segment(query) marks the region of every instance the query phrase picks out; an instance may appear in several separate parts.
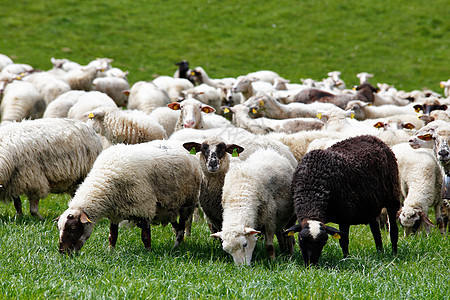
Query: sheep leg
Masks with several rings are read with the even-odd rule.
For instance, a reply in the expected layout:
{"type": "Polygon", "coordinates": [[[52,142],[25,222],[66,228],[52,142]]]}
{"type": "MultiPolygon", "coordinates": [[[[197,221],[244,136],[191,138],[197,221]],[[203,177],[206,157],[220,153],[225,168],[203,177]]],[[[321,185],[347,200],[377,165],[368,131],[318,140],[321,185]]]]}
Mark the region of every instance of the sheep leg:
{"type": "Polygon", "coordinates": [[[272,232],[267,232],[266,230],[265,236],[266,242],[265,240],[265,245],[267,254],[271,260],[274,260],[275,258],[275,253],[273,243],[274,233],[272,232]]]}
{"type": "Polygon", "coordinates": [[[380,229],[378,221],[374,220],[376,221],[373,221],[369,222],[369,224],[372,234],[374,238],[375,243],[377,250],[377,251],[382,252],[382,241],[380,229]]]}
{"type": "Polygon", "coordinates": [[[190,206],[192,207],[183,207],[180,209],[180,213],[179,222],[171,222],[172,226],[176,229],[176,240],[173,248],[177,248],[184,239],[184,235],[186,227],[186,223],[188,219],[192,216],[194,208],[194,207],[190,206]]]}
{"type": "Polygon", "coordinates": [[[30,211],[31,215],[32,215],[36,217],[41,220],[45,219],[40,215],[38,211],[39,209],[39,198],[31,198],[29,199],[30,203],[30,211]]]}
{"type": "Polygon", "coordinates": [[[345,258],[348,256],[349,252],[348,248],[349,244],[349,231],[350,225],[348,224],[339,224],[339,230],[347,234],[342,235],[339,241],[340,246],[343,252],[344,258],[345,258]]]}
{"type": "Polygon", "coordinates": [[[112,248],[114,248],[116,244],[118,237],[118,224],[111,223],[110,225],[109,242],[109,246],[112,248]]]}
{"type": "Polygon", "coordinates": [[[142,220],[136,225],[141,228],[141,239],[143,243],[145,248],[149,251],[151,251],[151,230],[149,222],[146,220],[142,220]]]}
{"type": "Polygon", "coordinates": [[[442,207],[441,203],[437,203],[439,204],[436,204],[434,208],[435,208],[435,216],[436,224],[438,227],[441,233],[441,234],[445,234],[444,222],[442,216],[442,207]]]}
{"type": "Polygon", "coordinates": [[[14,206],[16,210],[18,216],[21,217],[23,216],[22,204],[21,200],[19,196],[14,196],[13,198],[14,206]]]}
{"type": "Polygon", "coordinates": [[[389,230],[391,241],[393,254],[397,254],[398,233],[398,228],[396,216],[398,209],[392,209],[388,211],[389,222],[390,232],[389,230]]]}

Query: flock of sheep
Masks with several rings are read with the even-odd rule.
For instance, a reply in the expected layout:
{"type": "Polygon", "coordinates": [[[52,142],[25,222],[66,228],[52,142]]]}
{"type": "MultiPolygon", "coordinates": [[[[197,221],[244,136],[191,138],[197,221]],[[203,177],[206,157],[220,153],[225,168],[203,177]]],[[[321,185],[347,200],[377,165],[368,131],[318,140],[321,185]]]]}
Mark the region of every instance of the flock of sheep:
{"type": "Polygon", "coordinates": [[[291,83],[272,71],[258,71],[234,78],[210,78],[202,67],[190,68],[187,61],[178,62],[174,76],[160,76],[150,81],[139,81],[130,86],[126,72],[111,66],[112,59],[101,58],[84,65],[65,59],[50,59],[53,67],[48,71],[35,70],[31,65],[15,63],[6,55],[0,54],[0,114],[0,199],[14,203],[18,215],[23,215],[20,195],[26,195],[30,203],[30,213],[40,219],[38,203],[50,193],[69,193],[72,197],[67,209],[56,220],[60,232],[59,252],[68,253],[80,250],[91,234],[97,221],[106,218],[110,220],[109,245],[114,248],[117,240],[119,224],[127,219],[141,228],[143,245],[151,250],[151,224],[171,224],[176,237],[175,248],[190,234],[192,218],[198,208],[203,211],[213,236],[220,239],[224,250],[230,254],[237,265],[249,264],[259,235],[263,235],[268,257],[275,259],[274,236],[281,251],[290,254],[294,252],[294,233],[298,232],[298,240],[305,264],[316,264],[329,235],[339,239],[344,256],[349,254],[349,226],[359,224],[369,224],[377,250],[382,250],[380,227],[389,230],[393,252],[397,252],[398,222],[404,228],[405,236],[437,226],[443,235],[447,232],[450,191],[450,115],[448,111],[450,80],[441,82],[445,95],[429,90],[399,91],[390,85],[378,83],[378,89],[368,82],[374,75],[367,73],[356,74],[361,84],[349,90],[337,71],[330,72],[324,80],[302,79],[302,83],[291,83]],[[428,217],[430,208],[435,209],[435,226],[428,217]],[[328,225],[329,221],[338,224],[339,230],[328,225]]]}

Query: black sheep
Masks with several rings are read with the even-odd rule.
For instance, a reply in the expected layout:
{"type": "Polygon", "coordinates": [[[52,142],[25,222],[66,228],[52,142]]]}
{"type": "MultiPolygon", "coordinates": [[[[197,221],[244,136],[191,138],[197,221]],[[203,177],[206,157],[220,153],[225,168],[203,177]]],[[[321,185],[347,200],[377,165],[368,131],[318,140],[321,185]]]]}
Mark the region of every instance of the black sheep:
{"type": "Polygon", "coordinates": [[[377,250],[382,251],[382,243],[380,230],[376,219],[384,206],[388,211],[390,227],[390,234],[393,252],[397,253],[398,229],[396,222],[396,214],[400,207],[400,192],[398,168],[395,156],[388,146],[378,138],[368,135],[364,135],[343,140],[324,150],[314,150],[306,154],[298,165],[293,177],[292,188],[295,210],[299,223],[285,232],[299,232],[299,243],[306,266],[310,263],[317,264],[322,250],[328,238],[327,234],[340,236],[339,242],[345,257],[348,255],[348,235],[350,225],[369,224],[374,238],[377,250]],[[328,221],[339,224],[339,230],[325,225],[328,221]]]}

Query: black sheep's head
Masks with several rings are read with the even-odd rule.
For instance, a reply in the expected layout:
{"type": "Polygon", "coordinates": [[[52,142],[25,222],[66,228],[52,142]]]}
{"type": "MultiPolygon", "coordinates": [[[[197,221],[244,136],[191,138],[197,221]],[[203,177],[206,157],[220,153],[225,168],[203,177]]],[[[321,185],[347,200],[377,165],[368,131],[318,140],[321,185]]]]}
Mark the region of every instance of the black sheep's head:
{"type": "Polygon", "coordinates": [[[291,232],[299,232],[298,238],[300,247],[305,265],[306,266],[311,265],[309,264],[317,265],[319,259],[323,248],[327,242],[328,238],[328,234],[338,238],[344,233],[332,227],[326,225],[322,222],[316,220],[304,219],[301,223],[294,226],[288,229],[285,233],[289,234],[291,232]]]}

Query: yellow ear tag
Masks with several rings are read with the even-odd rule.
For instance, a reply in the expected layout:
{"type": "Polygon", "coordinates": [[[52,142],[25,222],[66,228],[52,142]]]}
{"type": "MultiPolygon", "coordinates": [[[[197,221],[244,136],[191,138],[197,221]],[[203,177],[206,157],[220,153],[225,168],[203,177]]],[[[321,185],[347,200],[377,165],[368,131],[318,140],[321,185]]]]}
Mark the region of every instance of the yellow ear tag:
{"type": "Polygon", "coordinates": [[[230,113],[230,111],[227,107],[226,109],[225,107],[224,112],[226,114],[230,113]]]}
{"type": "Polygon", "coordinates": [[[322,114],[320,113],[319,113],[315,116],[319,119],[323,118],[322,117],[322,114]]]}
{"type": "Polygon", "coordinates": [[[237,153],[237,148],[235,148],[232,153],[232,157],[238,157],[239,155],[238,151],[237,153]]]}
{"type": "Polygon", "coordinates": [[[337,233],[336,232],[333,236],[334,239],[339,239],[342,237],[337,233]]]}
{"type": "Polygon", "coordinates": [[[286,235],[290,236],[294,236],[295,235],[294,231],[291,231],[286,235]]]}
{"type": "Polygon", "coordinates": [[[422,108],[417,108],[414,110],[418,113],[420,113],[421,109],[422,108]]]}
{"type": "Polygon", "coordinates": [[[195,72],[193,71],[189,74],[192,76],[196,75],[195,74],[195,72]]]}
{"type": "Polygon", "coordinates": [[[356,114],[351,113],[350,118],[353,119],[354,119],[355,115],[356,114]]]}
{"type": "Polygon", "coordinates": [[[264,101],[262,100],[260,101],[259,102],[260,106],[264,106],[264,101]]]}
{"type": "Polygon", "coordinates": [[[253,108],[252,110],[252,114],[256,114],[257,112],[257,110],[253,108]]]}
{"type": "Polygon", "coordinates": [[[196,149],[193,147],[190,151],[189,153],[193,155],[196,155],[196,149]]]}
{"type": "Polygon", "coordinates": [[[443,88],[444,88],[444,84],[440,84],[440,87],[443,88]]]}
{"type": "Polygon", "coordinates": [[[88,116],[89,119],[92,119],[96,116],[92,113],[90,113],[88,116]]]}
{"type": "Polygon", "coordinates": [[[92,223],[92,221],[85,215],[86,220],[90,223],[92,223]]]}

